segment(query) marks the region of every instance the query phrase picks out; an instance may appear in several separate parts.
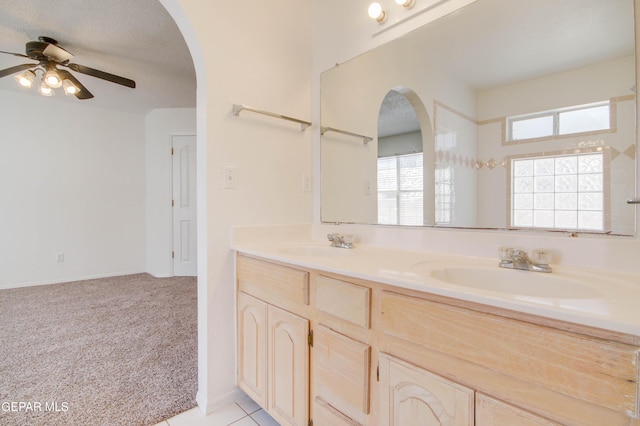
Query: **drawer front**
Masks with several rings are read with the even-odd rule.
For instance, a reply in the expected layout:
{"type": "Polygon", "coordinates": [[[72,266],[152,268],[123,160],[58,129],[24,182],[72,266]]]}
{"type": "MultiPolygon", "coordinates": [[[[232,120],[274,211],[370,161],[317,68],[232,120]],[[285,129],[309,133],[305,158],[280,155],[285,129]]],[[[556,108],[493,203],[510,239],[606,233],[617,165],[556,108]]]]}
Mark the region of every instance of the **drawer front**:
{"type": "Polygon", "coordinates": [[[561,426],[561,425],[529,412],[477,392],[475,409],[476,415],[476,426],[510,426],[514,425],[523,426],[561,426]]]}
{"type": "Polygon", "coordinates": [[[315,394],[346,414],[352,414],[369,413],[370,379],[370,364],[371,350],[370,346],[340,334],[322,325],[318,325],[314,331],[313,361],[315,394]]]}
{"type": "Polygon", "coordinates": [[[237,271],[238,289],[270,303],[287,308],[291,303],[309,305],[309,273],[304,271],[240,255],[237,258],[237,271]]]}
{"type": "Polygon", "coordinates": [[[315,281],[316,297],[315,302],[318,309],[323,312],[365,328],[370,328],[371,289],[344,281],[328,277],[322,275],[318,275],[315,281]]]}
{"type": "Polygon", "coordinates": [[[396,337],[512,377],[528,381],[558,392],[612,409],[633,415],[637,413],[638,383],[638,347],[601,340],[546,327],[389,292],[384,292],[382,296],[382,322],[383,334],[396,337]]]}

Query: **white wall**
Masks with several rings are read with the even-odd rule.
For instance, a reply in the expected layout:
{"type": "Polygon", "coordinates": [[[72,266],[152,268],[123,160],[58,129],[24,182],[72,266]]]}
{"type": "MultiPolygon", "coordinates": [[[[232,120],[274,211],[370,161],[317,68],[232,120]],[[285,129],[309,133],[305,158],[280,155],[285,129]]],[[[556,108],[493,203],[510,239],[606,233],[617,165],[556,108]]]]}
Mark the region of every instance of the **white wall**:
{"type": "Polygon", "coordinates": [[[87,104],[60,102],[54,98],[4,91],[0,95],[0,168],[0,196],[2,200],[0,211],[0,287],[57,282],[103,276],[145,272],[145,171],[144,116],[96,108],[87,104]],[[57,253],[64,253],[64,262],[57,262],[57,253]]]}
{"type": "Polygon", "coordinates": [[[171,252],[172,252],[172,209],[170,205],[172,197],[172,158],[170,153],[172,145],[172,135],[196,135],[196,108],[167,108],[153,110],[146,117],[145,123],[146,133],[146,209],[147,213],[146,234],[146,271],[157,277],[165,277],[173,275],[171,252]]]}
{"type": "Polygon", "coordinates": [[[228,2],[203,2],[199,0],[161,0],[178,24],[192,53],[197,75],[198,95],[197,120],[199,239],[198,251],[199,355],[199,382],[198,403],[203,410],[209,411],[228,400],[235,393],[235,330],[233,254],[230,250],[230,226],[240,224],[274,224],[312,221],[312,192],[302,192],[303,174],[311,174],[311,134],[319,131],[316,126],[302,133],[298,124],[245,112],[236,117],[231,114],[232,104],[241,103],[306,120],[311,119],[311,65],[310,2],[295,0],[228,2]],[[227,165],[237,167],[239,176],[237,190],[222,189],[222,168],[227,165]]]}

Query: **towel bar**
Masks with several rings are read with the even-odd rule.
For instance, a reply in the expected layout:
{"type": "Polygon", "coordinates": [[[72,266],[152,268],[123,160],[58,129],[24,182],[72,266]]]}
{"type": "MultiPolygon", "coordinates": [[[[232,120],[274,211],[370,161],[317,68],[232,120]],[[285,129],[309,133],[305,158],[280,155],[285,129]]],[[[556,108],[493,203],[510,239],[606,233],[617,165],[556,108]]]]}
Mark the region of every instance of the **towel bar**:
{"type": "Polygon", "coordinates": [[[367,144],[373,140],[373,138],[355,133],[338,129],[330,127],[321,127],[321,135],[323,135],[327,132],[329,132],[329,131],[338,133],[363,139],[363,144],[367,144]]]}
{"type": "Polygon", "coordinates": [[[283,115],[259,109],[249,106],[242,104],[234,104],[232,110],[233,115],[238,116],[240,112],[244,110],[273,117],[281,119],[298,123],[301,127],[301,131],[303,131],[308,127],[313,124],[310,122],[283,115]]]}

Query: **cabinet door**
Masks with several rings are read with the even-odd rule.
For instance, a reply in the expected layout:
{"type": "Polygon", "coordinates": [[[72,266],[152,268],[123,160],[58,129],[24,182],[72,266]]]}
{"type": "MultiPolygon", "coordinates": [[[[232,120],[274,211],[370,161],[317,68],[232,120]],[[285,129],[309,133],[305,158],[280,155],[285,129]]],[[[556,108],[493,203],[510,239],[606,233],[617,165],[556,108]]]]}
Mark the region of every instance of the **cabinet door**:
{"type": "Polygon", "coordinates": [[[308,320],[268,304],[268,381],[269,385],[268,400],[268,412],[282,425],[288,425],[307,426],[309,418],[309,353],[308,340],[309,324],[308,320]]]}
{"type": "Polygon", "coordinates": [[[243,391],[263,408],[267,406],[266,392],[267,386],[267,303],[239,291],[238,296],[238,372],[238,384],[243,391]]]}
{"type": "Polygon", "coordinates": [[[510,426],[514,425],[523,426],[560,426],[559,424],[498,400],[479,393],[476,396],[476,426],[510,426]]]}
{"type": "Polygon", "coordinates": [[[320,397],[316,397],[314,402],[313,419],[313,426],[362,426],[362,424],[352,419],[332,406],[320,397]]]}
{"type": "Polygon", "coordinates": [[[380,354],[380,364],[381,424],[392,426],[429,426],[436,425],[459,426],[474,426],[474,391],[470,389],[385,354],[380,354]]]}

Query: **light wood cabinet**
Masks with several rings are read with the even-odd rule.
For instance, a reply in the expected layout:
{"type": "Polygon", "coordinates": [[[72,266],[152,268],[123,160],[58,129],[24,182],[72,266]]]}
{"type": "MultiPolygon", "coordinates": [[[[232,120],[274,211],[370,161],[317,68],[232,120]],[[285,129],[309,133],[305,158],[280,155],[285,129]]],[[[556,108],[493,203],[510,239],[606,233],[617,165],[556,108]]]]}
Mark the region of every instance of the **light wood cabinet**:
{"type": "Polygon", "coordinates": [[[309,272],[246,256],[237,256],[237,279],[238,283],[237,310],[238,386],[282,425],[309,426],[309,359],[309,319],[303,316],[309,301],[309,272]]]}
{"type": "Polygon", "coordinates": [[[332,406],[321,397],[316,397],[314,403],[314,417],[313,421],[315,426],[362,426],[362,424],[351,418],[332,406]]]}
{"type": "Polygon", "coordinates": [[[390,356],[383,353],[380,357],[381,415],[380,424],[392,426],[436,426],[440,425],[461,426],[474,426],[474,391],[444,378],[390,356]]]}
{"type": "Polygon", "coordinates": [[[268,413],[282,425],[292,425],[307,426],[309,419],[309,350],[308,342],[309,324],[308,320],[271,305],[268,305],[268,336],[267,341],[268,353],[267,357],[268,363],[267,369],[268,385],[268,413]]]}
{"type": "Polygon", "coordinates": [[[309,324],[308,320],[262,301],[242,292],[238,292],[238,383],[240,388],[282,425],[307,426],[309,418],[309,351],[308,347],[309,324]]]}
{"type": "Polygon", "coordinates": [[[449,354],[453,357],[485,366],[490,369],[571,396],[575,396],[612,409],[632,411],[636,409],[638,368],[636,347],[618,344],[497,316],[468,310],[388,292],[383,294],[383,333],[413,342],[420,342],[430,348],[449,354]]]}
{"type": "Polygon", "coordinates": [[[314,395],[320,397],[345,414],[354,417],[369,413],[370,399],[370,371],[371,347],[367,344],[360,342],[319,324],[314,331],[313,363],[314,395]]]}
{"type": "Polygon", "coordinates": [[[308,270],[239,254],[237,259],[238,297],[238,383],[243,390],[283,425],[307,426],[311,417],[315,426],[403,426],[440,424],[488,426],[510,426],[603,425],[640,426],[640,337],[526,314],[321,271],[308,270]],[[313,345],[309,346],[310,330],[313,335],[313,345]]]}
{"type": "Polygon", "coordinates": [[[238,366],[238,383],[240,388],[257,403],[263,407],[267,407],[267,304],[243,292],[238,292],[237,316],[238,366]]]}
{"type": "Polygon", "coordinates": [[[476,411],[476,426],[559,426],[561,425],[529,412],[477,392],[475,409],[476,411]]]}
{"type": "Polygon", "coordinates": [[[238,292],[238,385],[245,393],[266,410],[283,425],[293,425],[308,426],[309,376],[309,355],[308,344],[309,324],[308,320],[266,303],[243,292],[238,292]]]}
{"type": "Polygon", "coordinates": [[[328,314],[366,329],[370,328],[370,319],[371,289],[367,287],[353,284],[346,281],[333,278],[322,275],[317,275],[315,282],[315,288],[316,294],[315,301],[315,305],[320,312],[328,314]]]}

